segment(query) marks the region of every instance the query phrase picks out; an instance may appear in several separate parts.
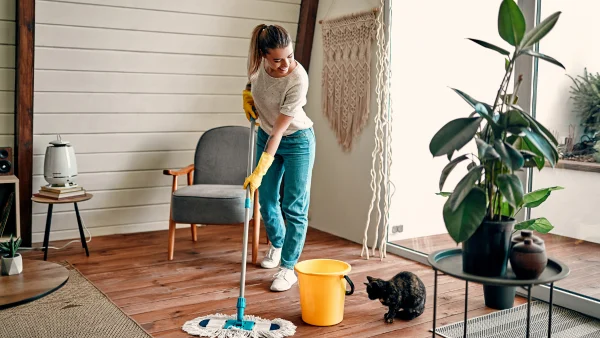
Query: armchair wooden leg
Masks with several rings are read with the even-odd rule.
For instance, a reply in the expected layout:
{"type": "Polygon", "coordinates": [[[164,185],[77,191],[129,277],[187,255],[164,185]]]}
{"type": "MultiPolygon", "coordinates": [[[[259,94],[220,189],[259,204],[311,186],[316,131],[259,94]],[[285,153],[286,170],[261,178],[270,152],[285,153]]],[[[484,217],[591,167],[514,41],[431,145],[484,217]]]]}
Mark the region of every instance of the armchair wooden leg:
{"type": "Polygon", "coordinates": [[[252,249],[252,263],[257,265],[258,255],[259,244],[260,232],[260,216],[258,198],[258,190],[256,190],[254,195],[253,226],[252,249]]]}
{"type": "Polygon", "coordinates": [[[173,260],[174,254],[174,250],[175,234],[176,224],[174,220],[170,218],[169,223],[169,232],[168,253],[168,260],[173,260]]]}
{"type": "Polygon", "coordinates": [[[191,224],[191,228],[192,240],[195,242],[197,242],[197,224],[191,224]]]}

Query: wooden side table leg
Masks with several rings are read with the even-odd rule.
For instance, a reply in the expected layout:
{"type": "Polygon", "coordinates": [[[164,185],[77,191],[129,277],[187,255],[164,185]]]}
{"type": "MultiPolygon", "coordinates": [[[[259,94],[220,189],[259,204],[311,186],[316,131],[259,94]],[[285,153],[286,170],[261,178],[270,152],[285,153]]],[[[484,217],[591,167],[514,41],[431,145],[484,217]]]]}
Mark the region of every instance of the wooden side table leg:
{"type": "Polygon", "coordinates": [[[47,261],[49,239],[49,235],[51,226],[52,212],[53,208],[53,204],[48,204],[48,209],[46,223],[43,246],[44,248],[44,261],[47,261]]]}
{"type": "Polygon", "coordinates": [[[89,252],[86,240],[83,229],[82,222],[79,211],[77,203],[75,201],[74,206],[75,210],[80,234],[82,245],[86,252],[86,256],[89,257],[89,252]]]}

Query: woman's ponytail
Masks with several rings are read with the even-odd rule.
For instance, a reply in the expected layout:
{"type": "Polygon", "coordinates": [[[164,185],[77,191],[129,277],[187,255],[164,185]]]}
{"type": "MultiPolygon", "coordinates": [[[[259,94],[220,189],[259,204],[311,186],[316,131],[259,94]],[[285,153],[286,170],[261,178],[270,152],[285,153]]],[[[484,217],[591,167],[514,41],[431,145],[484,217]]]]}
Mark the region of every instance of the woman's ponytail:
{"type": "Polygon", "coordinates": [[[252,33],[248,57],[248,79],[259,69],[262,57],[260,47],[261,34],[262,34],[267,25],[263,24],[258,24],[254,29],[252,33]]]}
{"type": "Polygon", "coordinates": [[[258,71],[263,57],[267,54],[269,49],[284,48],[290,45],[292,41],[288,32],[282,27],[278,25],[271,25],[259,24],[253,30],[250,42],[248,58],[248,78],[249,78],[258,71]]]}

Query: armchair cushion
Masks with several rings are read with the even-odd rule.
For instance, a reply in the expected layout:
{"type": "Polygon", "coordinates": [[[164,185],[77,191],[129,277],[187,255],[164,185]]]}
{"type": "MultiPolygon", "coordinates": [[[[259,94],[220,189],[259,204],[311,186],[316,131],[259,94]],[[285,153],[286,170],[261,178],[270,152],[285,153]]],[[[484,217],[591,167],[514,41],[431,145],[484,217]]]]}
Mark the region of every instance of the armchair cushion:
{"type": "MultiPolygon", "coordinates": [[[[230,224],[243,223],[245,211],[245,191],[241,185],[196,184],[177,189],[172,196],[172,217],[175,222],[182,223],[209,224],[230,224]]],[[[252,208],[250,208],[250,215],[252,216],[252,208]]]]}

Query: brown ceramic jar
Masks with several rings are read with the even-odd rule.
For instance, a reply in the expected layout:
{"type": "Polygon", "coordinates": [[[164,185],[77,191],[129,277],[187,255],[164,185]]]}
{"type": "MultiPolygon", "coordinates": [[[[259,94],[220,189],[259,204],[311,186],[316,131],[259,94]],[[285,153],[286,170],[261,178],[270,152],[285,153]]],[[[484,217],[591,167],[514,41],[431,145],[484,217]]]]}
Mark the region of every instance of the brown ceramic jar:
{"type": "Polygon", "coordinates": [[[536,279],[542,274],[547,264],[547,257],[544,248],[536,244],[530,239],[526,239],[521,243],[514,244],[510,256],[510,262],[515,275],[520,279],[536,279]]]}
{"type": "Polygon", "coordinates": [[[545,245],[543,240],[539,237],[532,234],[534,233],[530,230],[521,230],[520,235],[514,236],[511,241],[512,245],[513,246],[518,243],[522,242],[526,239],[530,239],[536,244],[540,246],[545,249],[545,245]]]}

